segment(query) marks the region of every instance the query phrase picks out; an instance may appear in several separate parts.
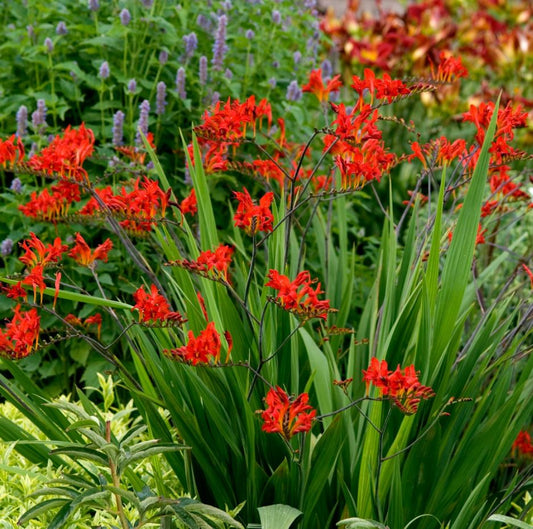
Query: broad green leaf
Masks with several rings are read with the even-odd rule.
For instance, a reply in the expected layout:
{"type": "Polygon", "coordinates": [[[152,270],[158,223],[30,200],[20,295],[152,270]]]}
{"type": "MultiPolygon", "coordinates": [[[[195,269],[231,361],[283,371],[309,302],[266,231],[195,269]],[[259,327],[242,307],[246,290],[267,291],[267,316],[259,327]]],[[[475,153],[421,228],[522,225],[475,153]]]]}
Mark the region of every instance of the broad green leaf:
{"type": "Polygon", "coordinates": [[[289,529],[293,522],[302,514],[299,510],[287,505],[280,504],[270,505],[271,506],[259,507],[258,509],[261,525],[261,529],[289,529]]]}

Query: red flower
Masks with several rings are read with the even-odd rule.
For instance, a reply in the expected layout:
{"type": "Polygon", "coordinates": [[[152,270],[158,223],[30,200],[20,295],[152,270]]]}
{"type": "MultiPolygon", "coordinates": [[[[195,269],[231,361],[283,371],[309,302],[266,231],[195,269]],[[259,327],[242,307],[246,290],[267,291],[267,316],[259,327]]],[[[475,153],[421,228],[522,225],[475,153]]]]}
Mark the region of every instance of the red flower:
{"type": "Polygon", "coordinates": [[[181,347],[175,349],[164,351],[170,355],[179,358],[194,365],[200,363],[205,364],[209,363],[212,358],[216,364],[219,362],[221,346],[220,334],[216,331],[214,322],[209,322],[206,329],[200,332],[197,338],[195,337],[193,331],[189,331],[188,336],[188,343],[181,347]]]}
{"type": "Polygon", "coordinates": [[[533,445],[531,441],[531,436],[527,431],[523,430],[524,431],[520,431],[512,446],[512,449],[517,451],[520,455],[531,457],[533,456],[533,445]]]}
{"type": "Polygon", "coordinates": [[[178,266],[209,279],[215,280],[222,279],[228,281],[228,269],[231,262],[231,257],[234,250],[232,247],[222,244],[214,251],[208,250],[201,252],[196,260],[189,260],[185,259],[168,262],[166,265],[173,266],[178,266]]]}
{"type": "Polygon", "coordinates": [[[262,426],[262,430],[269,433],[280,433],[287,441],[296,433],[309,431],[312,426],[312,422],[316,415],[316,411],[308,403],[309,398],[307,393],[302,393],[298,397],[294,398],[289,397],[287,393],[279,387],[270,389],[265,399],[268,408],[261,413],[264,422],[262,426]]]}
{"type": "Polygon", "coordinates": [[[87,180],[87,173],[82,167],[84,160],[92,154],[94,146],[94,135],[91,129],[87,129],[83,123],[78,130],[71,129],[70,125],[66,128],[62,136],[57,135],[52,142],[39,153],[33,156],[28,163],[31,168],[36,171],[43,171],[51,175],[56,174],[64,178],[80,181],[87,180]]]}
{"type": "Polygon", "coordinates": [[[56,238],[53,244],[49,244],[45,246],[43,242],[32,232],[30,232],[31,239],[22,241],[19,245],[25,250],[25,254],[18,259],[28,267],[31,268],[39,264],[45,266],[52,263],[57,263],[64,252],[68,251],[68,246],[62,244],[60,238],[56,238]]]}
{"type": "Polygon", "coordinates": [[[43,293],[46,287],[44,280],[43,273],[43,265],[35,265],[30,272],[21,282],[23,284],[32,286],[34,294],[34,303],[36,299],[37,288],[40,292],[40,300],[42,304],[42,299],[43,293]]]}
{"type": "Polygon", "coordinates": [[[327,82],[327,86],[324,86],[321,69],[313,70],[310,74],[309,81],[306,85],[302,86],[302,92],[312,92],[320,102],[326,101],[329,97],[329,93],[333,91],[337,91],[342,87],[342,83],[340,80],[340,75],[337,75],[327,82]]]}
{"type": "Polygon", "coordinates": [[[385,360],[380,361],[374,356],[367,371],[363,370],[363,379],[366,383],[367,395],[370,384],[378,388],[382,396],[390,398],[397,407],[404,413],[408,415],[416,413],[420,400],[433,397],[435,394],[431,388],[420,384],[417,373],[413,365],[407,367],[402,371],[399,364],[394,372],[388,370],[388,366],[385,360]]]}
{"type": "Polygon", "coordinates": [[[40,328],[40,318],[35,308],[25,312],[20,312],[20,304],[14,310],[14,315],[11,321],[7,323],[5,331],[0,330],[0,353],[14,359],[19,359],[27,356],[33,352],[37,347],[40,328]]]}
{"type": "Polygon", "coordinates": [[[235,226],[244,229],[248,235],[253,236],[259,232],[271,232],[273,229],[273,215],[270,209],[274,196],[272,192],[266,193],[259,201],[259,205],[254,204],[249,193],[245,187],[242,192],[233,192],[239,203],[236,212],[234,216],[235,226]]]}
{"type": "Polygon", "coordinates": [[[143,322],[174,321],[180,324],[185,321],[179,312],[171,312],[167,301],[158,291],[156,285],[151,285],[150,293],[147,293],[142,285],[133,295],[134,299],[136,303],[132,309],[137,309],[139,312],[139,320],[143,322]]]}
{"type": "Polygon", "coordinates": [[[92,267],[97,259],[107,262],[108,253],[113,247],[112,241],[108,238],[105,242],[99,245],[95,250],[91,250],[80,233],[76,233],[76,244],[70,251],[68,255],[73,258],[79,264],[85,266],[92,267]]]}
{"type": "Polygon", "coordinates": [[[187,214],[194,215],[198,212],[197,204],[197,200],[196,195],[194,187],[188,196],[183,199],[179,207],[180,210],[183,215],[187,214]]]}
{"type": "Polygon", "coordinates": [[[24,157],[24,148],[22,143],[20,139],[13,134],[10,138],[4,141],[0,140],[0,165],[5,168],[8,162],[9,162],[11,166],[15,164],[18,157],[18,162],[22,161],[24,157]]]}
{"type": "Polygon", "coordinates": [[[351,87],[359,94],[359,100],[356,106],[361,109],[364,104],[364,95],[370,93],[370,101],[372,105],[375,96],[378,99],[387,99],[387,103],[391,103],[394,98],[403,95],[408,95],[410,92],[409,88],[400,80],[393,80],[386,72],[382,79],[376,78],[374,72],[369,69],[365,69],[363,80],[354,74],[351,87]]]}
{"type": "Polygon", "coordinates": [[[447,52],[441,50],[439,58],[441,62],[438,66],[436,73],[432,64],[431,67],[432,78],[441,82],[448,82],[452,81],[454,77],[458,79],[459,78],[468,76],[468,72],[463,65],[460,57],[456,58],[452,56],[447,56],[447,52]]]}
{"type": "Polygon", "coordinates": [[[299,273],[292,283],[289,278],[281,274],[275,270],[271,269],[267,275],[269,282],[265,284],[278,291],[276,299],[277,303],[283,308],[294,313],[305,320],[316,317],[326,319],[327,313],[332,311],[328,300],[318,300],[318,295],[324,293],[320,289],[320,283],[313,289],[312,285],[317,280],[311,280],[309,272],[305,271],[299,273]]]}

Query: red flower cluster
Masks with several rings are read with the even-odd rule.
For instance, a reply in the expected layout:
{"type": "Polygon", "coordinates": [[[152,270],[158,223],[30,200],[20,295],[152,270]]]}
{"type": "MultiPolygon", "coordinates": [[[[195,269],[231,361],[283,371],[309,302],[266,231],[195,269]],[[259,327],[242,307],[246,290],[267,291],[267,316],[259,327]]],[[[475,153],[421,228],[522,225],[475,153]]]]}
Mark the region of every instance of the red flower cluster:
{"type": "Polygon", "coordinates": [[[86,181],[88,178],[87,173],[82,167],[84,160],[92,154],[94,146],[94,135],[91,129],[87,129],[83,123],[78,130],[72,129],[69,125],[64,131],[62,136],[57,135],[52,142],[39,153],[35,155],[29,160],[28,165],[35,171],[42,171],[52,175],[57,175],[63,178],[79,181],[86,181]]]}
{"type": "Polygon", "coordinates": [[[73,182],[62,180],[51,187],[52,194],[46,187],[38,194],[32,191],[30,201],[23,205],[19,205],[19,210],[28,217],[40,220],[50,221],[54,222],[67,215],[70,207],[73,202],[79,202],[81,198],[79,185],[73,182]]]}
{"type": "Polygon", "coordinates": [[[531,441],[531,436],[527,431],[523,430],[519,432],[517,437],[513,443],[512,448],[515,451],[524,456],[533,457],[533,445],[531,441]]]}
{"type": "Polygon", "coordinates": [[[402,412],[409,415],[416,413],[420,400],[433,397],[435,394],[431,388],[420,384],[418,377],[413,365],[407,367],[402,371],[398,365],[395,371],[389,371],[386,360],[379,361],[377,358],[373,357],[367,371],[363,370],[363,380],[366,384],[366,390],[368,394],[370,384],[378,388],[381,395],[391,399],[394,405],[398,407],[402,412]]]}
{"type": "Polygon", "coordinates": [[[271,232],[273,229],[273,215],[270,209],[274,196],[272,192],[266,193],[259,201],[259,205],[254,204],[249,193],[245,187],[242,192],[233,192],[239,203],[236,212],[234,216],[235,226],[244,229],[248,235],[253,236],[259,232],[271,232]]]}
{"type": "Polygon", "coordinates": [[[151,285],[149,294],[144,289],[142,285],[133,295],[135,304],[132,310],[138,309],[139,313],[139,321],[144,323],[153,322],[174,322],[181,325],[185,320],[179,312],[171,312],[169,305],[165,298],[159,293],[156,285],[151,285]]]}
{"type": "Polygon", "coordinates": [[[263,98],[257,105],[255,101],[255,96],[251,95],[245,102],[241,103],[237,100],[232,101],[228,98],[227,102],[222,106],[221,101],[217,102],[215,106],[211,112],[206,111],[202,118],[203,124],[194,128],[196,133],[201,138],[208,140],[213,140],[234,143],[246,137],[246,128],[251,125],[255,134],[258,125],[261,126],[262,120],[266,116],[269,128],[272,120],[271,108],[270,104],[263,98]]]}
{"type": "Polygon", "coordinates": [[[408,95],[411,91],[402,81],[398,80],[392,79],[389,74],[385,73],[382,78],[376,78],[375,74],[372,70],[365,68],[364,75],[362,79],[356,75],[353,76],[351,86],[359,96],[359,100],[355,107],[362,108],[364,105],[364,95],[370,94],[370,103],[372,104],[375,99],[386,99],[388,103],[392,102],[394,98],[404,95],[408,95]]]}
{"type": "Polygon", "coordinates": [[[93,325],[96,325],[98,338],[100,338],[101,328],[102,322],[102,318],[101,314],[97,313],[92,316],[88,317],[82,321],[81,319],[72,314],[68,314],[65,318],[65,321],[70,324],[77,327],[82,327],[86,329],[93,325]]]}
{"type": "Polygon", "coordinates": [[[310,275],[308,271],[300,272],[292,283],[289,278],[281,274],[275,270],[271,269],[267,275],[268,281],[266,285],[278,291],[276,302],[283,308],[306,320],[315,317],[325,319],[327,318],[327,314],[332,311],[328,300],[318,300],[318,295],[323,293],[320,288],[320,282],[314,289],[311,285],[317,281],[310,279],[310,275]]]}
{"type": "Polygon", "coordinates": [[[316,411],[308,403],[309,398],[307,393],[302,393],[297,398],[292,398],[280,387],[270,389],[265,399],[268,408],[261,413],[264,422],[262,426],[262,430],[269,433],[279,433],[287,440],[297,433],[309,431],[312,426],[312,422],[316,415],[316,411]]]}
{"type": "MultiPolygon", "coordinates": [[[[137,235],[150,231],[158,215],[164,218],[171,191],[164,192],[159,186],[158,182],[145,177],[142,182],[138,178],[133,182],[133,190],[129,191],[123,185],[119,194],[115,194],[110,186],[94,191],[105,206],[118,215],[127,218],[118,222],[123,228],[137,235]]],[[[83,215],[93,215],[101,210],[99,201],[93,196],[79,212],[83,215]]]]}
{"type": "Polygon", "coordinates": [[[47,266],[45,265],[56,263],[60,260],[62,254],[68,250],[68,246],[62,244],[61,240],[59,237],[55,239],[53,244],[45,245],[32,231],[30,233],[31,240],[24,240],[20,245],[25,252],[23,256],[19,258],[28,268],[32,268],[38,265],[47,266]]]}
{"type": "Polygon", "coordinates": [[[179,208],[182,214],[183,215],[187,214],[194,215],[198,212],[197,204],[197,200],[196,195],[194,187],[188,196],[184,198],[179,206],[179,208]]]}
{"type": "Polygon", "coordinates": [[[37,348],[40,328],[40,318],[35,308],[25,312],[21,312],[19,304],[14,308],[14,315],[11,321],[8,322],[5,330],[0,330],[0,354],[9,358],[18,359],[28,356],[37,348]]]}
{"type": "Polygon", "coordinates": [[[4,141],[0,139],[0,165],[5,168],[8,162],[12,166],[19,162],[23,160],[25,154],[23,145],[20,139],[13,134],[10,138],[4,141]]]}
{"type": "Polygon", "coordinates": [[[442,82],[450,82],[455,78],[457,79],[468,76],[468,72],[462,63],[461,57],[455,58],[445,51],[441,51],[439,57],[440,62],[435,72],[432,62],[431,65],[431,73],[432,79],[442,82]]]}
{"type": "Polygon", "coordinates": [[[108,253],[113,247],[112,241],[108,238],[105,242],[99,245],[95,250],[91,250],[85,240],[80,233],[76,233],[75,239],[76,244],[70,251],[68,255],[73,258],[79,264],[83,266],[93,267],[96,260],[101,260],[107,262],[108,253]]]}
{"type": "Polygon", "coordinates": [[[229,266],[231,263],[231,257],[234,251],[232,247],[222,244],[214,251],[208,250],[201,252],[197,259],[194,261],[184,259],[169,262],[165,265],[172,266],[179,266],[189,271],[200,275],[203,277],[216,280],[221,278],[227,282],[228,277],[227,275],[229,266]]]}
{"type": "MultiPolygon", "coordinates": [[[[195,337],[193,331],[189,331],[188,336],[188,343],[181,347],[165,351],[165,353],[175,358],[178,358],[193,365],[202,364],[207,364],[212,360],[216,363],[220,361],[221,341],[219,333],[216,331],[214,322],[209,322],[205,330],[201,331],[197,337],[195,337]]],[[[228,344],[228,358],[231,351],[232,341],[228,332],[225,334],[228,344]]]]}
{"type": "Polygon", "coordinates": [[[458,139],[451,143],[443,136],[428,143],[421,145],[417,142],[412,142],[411,147],[413,154],[408,156],[408,161],[412,161],[414,158],[418,158],[422,163],[425,169],[427,169],[427,164],[426,160],[434,160],[437,165],[441,166],[445,164],[449,164],[456,159],[462,160],[467,154],[466,143],[464,139],[458,139]]]}
{"type": "Polygon", "coordinates": [[[326,86],[324,86],[324,82],[322,78],[322,72],[319,68],[318,70],[314,70],[310,73],[309,82],[302,86],[302,92],[312,92],[317,98],[320,103],[328,100],[330,92],[338,91],[342,86],[342,82],[340,80],[340,75],[337,75],[327,82],[326,86]]]}

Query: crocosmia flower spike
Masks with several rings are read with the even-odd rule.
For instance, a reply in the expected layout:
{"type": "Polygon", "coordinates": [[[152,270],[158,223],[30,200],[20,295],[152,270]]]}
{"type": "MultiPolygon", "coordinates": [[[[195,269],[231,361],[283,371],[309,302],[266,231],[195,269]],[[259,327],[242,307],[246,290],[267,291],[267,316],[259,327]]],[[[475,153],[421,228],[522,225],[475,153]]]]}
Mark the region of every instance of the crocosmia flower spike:
{"type": "Polygon", "coordinates": [[[237,210],[234,216],[235,226],[244,229],[248,235],[253,236],[259,232],[271,232],[273,229],[273,215],[270,209],[274,196],[272,192],[266,193],[259,201],[259,205],[254,204],[250,195],[246,188],[243,188],[243,192],[233,192],[239,203],[237,210]]]}

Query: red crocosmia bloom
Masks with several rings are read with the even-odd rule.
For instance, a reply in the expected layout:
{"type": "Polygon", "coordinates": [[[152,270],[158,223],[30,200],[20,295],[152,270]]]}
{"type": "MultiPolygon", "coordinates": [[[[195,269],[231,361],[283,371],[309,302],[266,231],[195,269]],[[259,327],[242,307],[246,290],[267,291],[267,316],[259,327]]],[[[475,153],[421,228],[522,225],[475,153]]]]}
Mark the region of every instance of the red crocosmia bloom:
{"type": "Polygon", "coordinates": [[[193,365],[202,364],[208,364],[212,359],[215,363],[219,362],[221,346],[220,334],[216,331],[214,322],[209,322],[205,330],[201,331],[197,337],[195,337],[193,331],[189,331],[187,344],[181,347],[175,349],[164,351],[172,357],[178,358],[193,365]]]}
{"type": "Polygon", "coordinates": [[[309,82],[302,86],[302,92],[312,92],[321,103],[327,100],[330,92],[337,91],[342,87],[342,83],[340,80],[340,75],[337,75],[327,82],[326,86],[324,86],[321,69],[317,69],[310,72],[309,82]]]}
{"type": "Polygon", "coordinates": [[[99,245],[95,250],[91,250],[80,233],[76,233],[75,239],[76,244],[70,251],[68,255],[74,259],[79,265],[93,267],[96,260],[101,260],[107,263],[108,253],[113,247],[112,241],[108,238],[105,242],[99,245]]]}
{"type": "Polygon", "coordinates": [[[25,154],[23,145],[20,139],[13,134],[10,138],[4,141],[0,140],[0,165],[5,168],[9,162],[11,167],[17,162],[21,162],[23,159],[25,154]]]}
{"type": "Polygon", "coordinates": [[[30,232],[30,239],[22,241],[19,245],[25,250],[25,254],[18,259],[28,267],[31,268],[39,264],[45,266],[49,264],[56,263],[60,260],[62,254],[68,250],[68,246],[62,244],[60,238],[56,238],[53,244],[46,245],[32,232],[30,232]]]}
{"type": "Polygon", "coordinates": [[[19,359],[28,356],[37,348],[40,328],[40,318],[35,308],[25,312],[21,312],[19,304],[14,308],[14,315],[11,321],[7,323],[5,331],[0,330],[0,354],[15,359],[19,359]]]}
{"type": "Polygon", "coordinates": [[[43,275],[43,271],[44,269],[43,265],[35,265],[31,270],[29,274],[22,280],[22,284],[28,285],[32,286],[34,294],[34,302],[35,304],[37,289],[38,289],[40,293],[40,302],[42,302],[43,293],[46,287],[43,275]]]}
{"type": "Polygon", "coordinates": [[[270,209],[274,196],[272,192],[267,192],[259,201],[259,205],[254,204],[249,193],[245,187],[242,192],[234,192],[235,197],[239,202],[236,212],[234,216],[235,226],[244,229],[248,235],[253,236],[259,232],[271,232],[273,229],[273,215],[270,209]]]}
{"type": "Polygon", "coordinates": [[[441,82],[451,82],[455,76],[456,79],[468,76],[468,72],[463,65],[460,57],[456,58],[449,56],[447,52],[443,51],[442,50],[439,57],[440,61],[436,73],[434,69],[433,64],[431,64],[431,70],[432,78],[441,82]]]}
{"type": "Polygon", "coordinates": [[[528,276],[530,280],[531,284],[531,288],[533,289],[533,273],[529,267],[524,263],[522,263],[522,267],[528,276]]]}
{"type": "Polygon", "coordinates": [[[199,292],[197,292],[197,298],[204,317],[206,321],[208,321],[208,317],[206,308],[205,301],[201,293],[199,292]]]}
{"type": "MultiPolygon", "coordinates": [[[[479,224],[475,242],[476,247],[479,244],[484,244],[486,241],[484,236],[487,230],[483,230],[481,224],[479,224]]],[[[453,237],[453,231],[449,231],[451,232],[448,232],[448,238],[449,242],[451,242],[453,237]]]]}
{"type": "Polygon", "coordinates": [[[73,314],[68,314],[64,319],[66,322],[74,326],[81,326],[83,325],[82,320],[73,314]]]}
{"type": "Polygon", "coordinates": [[[406,367],[403,371],[398,365],[394,372],[388,370],[388,366],[385,360],[380,361],[374,357],[371,360],[368,370],[363,370],[363,380],[366,384],[368,394],[369,386],[372,385],[378,388],[381,396],[391,399],[394,405],[399,408],[402,412],[408,415],[416,413],[420,400],[433,397],[435,394],[431,388],[420,384],[417,373],[413,365],[406,367]]]}
{"type": "Polygon", "coordinates": [[[29,217],[53,222],[67,215],[71,204],[81,200],[79,185],[68,181],[62,180],[55,185],[51,186],[52,193],[46,188],[42,190],[39,194],[32,192],[30,201],[23,205],[19,205],[19,210],[25,215],[29,217]]]}
{"type": "Polygon", "coordinates": [[[285,391],[279,387],[270,389],[265,398],[267,407],[261,414],[264,422],[262,426],[262,430],[269,433],[280,433],[287,441],[296,433],[309,431],[312,426],[312,422],[316,415],[316,411],[308,403],[309,398],[307,393],[303,393],[295,398],[291,398],[285,391]]]}
{"type": "Polygon", "coordinates": [[[363,79],[354,74],[351,87],[359,94],[359,100],[356,106],[358,108],[362,108],[364,104],[364,96],[368,93],[370,96],[370,103],[372,104],[375,96],[378,99],[386,99],[389,104],[393,99],[400,96],[410,94],[409,88],[400,80],[393,80],[386,72],[381,79],[376,77],[373,71],[369,69],[365,69],[363,79]]]}
{"type": "Polygon", "coordinates": [[[61,272],[56,272],[55,280],[54,285],[54,291],[53,308],[55,311],[55,308],[57,300],[59,293],[61,281],[61,276],[62,276],[61,272]]]}
{"type": "Polygon", "coordinates": [[[234,250],[232,247],[222,244],[213,251],[207,250],[201,253],[195,261],[185,259],[173,261],[166,263],[167,266],[178,266],[211,280],[228,280],[228,270],[234,250]]]}
{"type": "Polygon", "coordinates": [[[531,436],[527,431],[523,430],[519,432],[519,433],[512,446],[512,450],[517,452],[521,455],[529,457],[533,457],[533,445],[531,441],[531,436]]]}
{"type": "Polygon", "coordinates": [[[327,319],[327,313],[332,311],[328,300],[318,300],[318,296],[324,292],[320,290],[320,283],[317,284],[316,288],[311,287],[317,280],[311,280],[309,272],[305,271],[299,273],[293,282],[288,277],[281,274],[278,271],[271,269],[267,275],[269,281],[265,284],[278,291],[276,301],[281,307],[293,313],[304,320],[317,317],[323,319],[327,319]]]}
{"type": "Polygon", "coordinates": [[[183,215],[187,214],[194,215],[198,212],[197,204],[197,200],[196,195],[194,187],[188,196],[184,198],[179,206],[180,210],[183,215]]]}
{"type": "Polygon", "coordinates": [[[21,298],[26,301],[27,297],[27,291],[22,287],[22,280],[17,283],[9,287],[4,287],[4,290],[7,297],[13,299],[21,298]]]}
{"type": "Polygon", "coordinates": [[[93,325],[97,327],[97,334],[98,338],[100,338],[102,322],[102,317],[100,313],[96,313],[96,314],[86,318],[82,324],[86,327],[93,326],[93,325]]]}
{"type": "Polygon", "coordinates": [[[136,303],[132,309],[137,309],[139,312],[139,320],[144,323],[148,322],[169,321],[173,321],[179,324],[183,323],[184,320],[179,312],[171,312],[167,301],[158,291],[156,285],[151,285],[149,294],[144,289],[143,285],[133,294],[134,299],[136,303]]]}
{"type": "Polygon", "coordinates": [[[91,129],[87,129],[83,123],[77,130],[73,129],[69,126],[64,131],[62,136],[57,135],[52,142],[39,153],[33,156],[28,163],[31,168],[35,171],[43,171],[50,175],[55,174],[70,180],[83,181],[87,180],[87,173],[82,167],[83,163],[87,157],[91,156],[94,148],[94,135],[91,129]]]}

